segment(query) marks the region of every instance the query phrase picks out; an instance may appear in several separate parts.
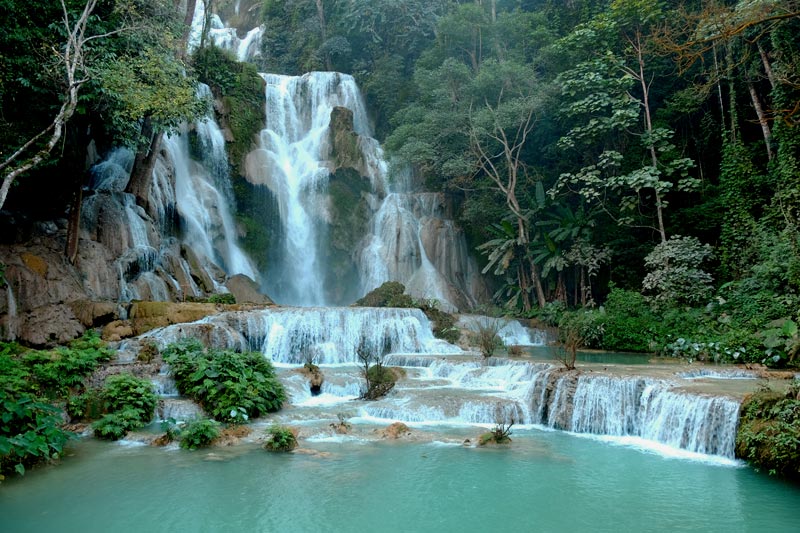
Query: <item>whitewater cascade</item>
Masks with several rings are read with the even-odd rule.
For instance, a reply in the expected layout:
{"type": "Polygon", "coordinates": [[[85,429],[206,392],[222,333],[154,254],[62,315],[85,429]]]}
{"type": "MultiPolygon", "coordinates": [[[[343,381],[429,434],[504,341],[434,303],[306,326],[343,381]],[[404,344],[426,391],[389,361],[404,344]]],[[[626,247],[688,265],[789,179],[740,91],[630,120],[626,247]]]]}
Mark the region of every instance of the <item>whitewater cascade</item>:
{"type": "Polygon", "coordinates": [[[228,275],[244,274],[255,280],[260,277],[250,260],[237,244],[237,236],[232,211],[234,202],[224,137],[214,118],[210,104],[212,97],[208,86],[200,85],[198,92],[209,104],[206,116],[194,125],[196,149],[201,161],[194,161],[190,155],[190,143],[188,127],[184,127],[179,135],[168,136],[163,140],[165,150],[172,163],[175,183],[175,200],[183,231],[183,240],[191,245],[198,254],[208,262],[213,262],[221,266],[228,275]]]}
{"type": "Polygon", "coordinates": [[[302,415],[296,409],[321,409],[355,399],[363,382],[357,355],[360,348],[383,354],[384,365],[402,367],[407,375],[385,399],[357,404],[358,416],[367,421],[386,423],[394,421],[429,424],[473,424],[492,425],[499,422],[531,425],[620,439],[635,439],[693,453],[733,459],[739,402],[728,397],[697,394],[680,390],[681,377],[674,380],[606,375],[601,372],[570,372],[550,364],[493,357],[486,361],[432,336],[429,321],[419,310],[386,308],[279,308],[246,312],[227,312],[190,324],[174,325],[146,334],[161,346],[188,336],[198,337],[207,345],[222,348],[260,351],[278,365],[293,406],[292,415],[310,418],[330,416],[313,411],[302,415]],[[308,361],[322,366],[326,377],[321,395],[312,394],[305,379],[293,370],[308,361]]]}
{"type": "Polygon", "coordinates": [[[541,346],[547,344],[547,334],[542,330],[525,327],[516,319],[496,318],[480,315],[467,315],[463,314],[459,316],[457,323],[458,327],[474,332],[478,332],[482,328],[495,328],[504,345],[509,346],[541,346]]]}
{"type": "Polygon", "coordinates": [[[399,281],[406,285],[408,293],[418,298],[438,301],[446,311],[472,307],[485,292],[474,261],[470,258],[463,234],[444,214],[444,196],[440,193],[417,193],[399,170],[389,180],[389,168],[379,144],[371,136],[371,129],[363,99],[352,76],[330,72],[314,72],[299,76],[262,74],[266,84],[266,128],[260,133],[260,146],[246,157],[247,178],[253,184],[266,186],[276,199],[281,225],[283,251],[266,277],[269,294],[280,303],[305,306],[350,303],[353,299],[329,297],[332,284],[345,282],[331,279],[328,264],[321,259],[329,256],[327,239],[336,209],[358,209],[358,205],[336,207],[328,190],[333,174],[341,168],[350,168],[359,174],[365,190],[351,201],[365,205],[370,219],[361,238],[353,242],[350,260],[358,275],[357,286],[345,293],[362,295],[386,281],[399,281]],[[335,130],[332,121],[333,114],[351,121],[352,131],[335,130]],[[337,153],[348,148],[356,153],[337,153]],[[347,146],[334,146],[338,141],[347,146]]]}
{"type": "Polygon", "coordinates": [[[125,192],[134,162],[134,154],[126,148],[118,148],[111,151],[104,160],[92,167],[91,194],[85,199],[82,211],[82,227],[89,239],[96,238],[113,251],[120,301],[139,299],[163,301],[190,296],[199,296],[208,291],[226,292],[221,283],[223,275],[244,274],[257,281],[260,274],[237,244],[237,233],[233,213],[233,195],[223,134],[213,116],[210,89],[200,84],[197,94],[209,103],[206,116],[194,124],[182,126],[177,133],[164,136],[153,170],[147,211],[137,203],[133,195],[125,192]],[[181,238],[172,237],[176,221],[181,238]],[[203,278],[202,287],[198,285],[197,276],[203,278]]]}
{"type": "Polygon", "coordinates": [[[260,351],[277,364],[302,364],[312,361],[316,364],[335,365],[359,363],[357,353],[360,347],[374,353],[446,354],[462,352],[459,348],[432,336],[430,323],[420,309],[377,308],[296,308],[284,307],[246,312],[232,312],[215,315],[194,323],[171,326],[148,335],[163,346],[186,337],[200,337],[207,345],[228,349],[260,351]]]}

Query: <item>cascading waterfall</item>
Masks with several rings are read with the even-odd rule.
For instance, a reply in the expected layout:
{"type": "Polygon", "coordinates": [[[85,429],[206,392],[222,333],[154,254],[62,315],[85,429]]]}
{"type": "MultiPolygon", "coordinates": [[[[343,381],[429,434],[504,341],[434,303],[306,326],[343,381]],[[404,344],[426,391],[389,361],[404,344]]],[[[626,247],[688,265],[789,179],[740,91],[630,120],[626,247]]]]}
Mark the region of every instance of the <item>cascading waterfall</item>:
{"type": "MultiPolygon", "coordinates": [[[[214,118],[210,108],[206,117],[195,124],[198,152],[203,157],[199,163],[190,158],[190,146],[189,131],[184,127],[180,134],[168,136],[162,141],[174,169],[176,204],[181,218],[184,234],[184,241],[191,244],[196,253],[205,257],[207,261],[218,263],[229,275],[244,274],[255,280],[259,278],[257,271],[245,253],[238,247],[235,224],[231,212],[233,197],[228,170],[228,163],[223,135],[214,118]]],[[[198,91],[200,96],[210,100],[210,89],[202,84],[198,91]]]]}
{"type": "Polygon", "coordinates": [[[261,132],[259,148],[248,155],[247,168],[252,179],[268,186],[277,199],[283,232],[284,250],[267,279],[270,295],[277,301],[285,304],[309,306],[326,304],[323,283],[325,265],[321,264],[319,234],[326,223],[327,199],[325,195],[330,169],[325,165],[331,112],[336,107],[344,107],[353,111],[355,132],[365,135],[369,134],[365,108],[355,82],[351,76],[336,73],[314,72],[299,77],[263,74],[266,84],[266,128],[261,132]]]}
{"type": "Polygon", "coordinates": [[[475,315],[460,315],[457,323],[459,327],[473,332],[477,332],[482,328],[493,327],[497,327],[497,333],[500,337],[506,346],[541,346],[547,344],[547,336],[545,332],[541,330],[523,327],[518,320],[475,315]]]}
{"type": "Polygon", "coordinates": [[[302,364],[312,361],[317,364],[358,364],[358,349],[365,349],[372,353],[446,354],[461,353],[460,349],[432,336],[430,322],[419,309],[373,308],[278,308],[247,312],[219,314],[194,323],[171,326],[152,334],[162,346],[188,336],[195,336],[216,347],[261,351],[274,362],[284,364],[302,364]]]}
{"type": "MultiPolygon", "coordinates": [[[[209,25],[207,37],[214,46],[233,52],[239,61],[250,61],[260,56],[260,46],[264,28],[260,26],[248,31],[244,38],[239,38],[236,28],[227,27],[216,13],[210,16],[208,21],[209,25]]],[[[190,52],[199,47],[201,38],[201,34],[205,20],[205,5],[204,1],[198,1],[195,6],[193,20],[187,46],[190,52]]],[[[238,5],[235,10],[238,14],[238,5]]]]}
{"type": "Polygon", "coordinates": [[[547,414],[539,419],[538,423],[578,433],[618,436],[632,436],[699,453],[733,458],[739,407],[739,402],[723,397],[713,397],[674,391],[671,383],[644,378],[629,378],[581,374],[576,381],[563,374],[553,383],[555,390],[552,401],[546,407],[547,414]]]}
{"type": "Polygon", "coordinates": [[[400,281],[406,285],[406,292],[420,299],[436,300],[444,310],[450,311],[475,307],[479,296],[484,291],[474,261],[469,256],[463,235],[451,220],[444,218],[442,213],[443,195],[439,193],[414,193],[408,179],[396,179],[392,182],[387,182],[384,175],[379,175],[381,188],[390,191],[380,204],[370,224],[370,232],[363,240],[359,257],[362,293],[366,293],[387,281],[400,281]]]}
{"type": "MultiPolygon", "coordinates": [[[[442,194],[415,192],[410,175],[394,169],[393,180],[388,179],[388,166],[378,143],[373,139],[364,103],[351,75],[316,72],[300,76],[261,74],[266,84],[266,123],[257,148],[248,155],[244,167],[251,184],[267,187],[276,200],[282,231],[282,252],[264,278],[268,293],[281,303],[302,306],[219,314],[194,323],[174,325],[146,334],[162,345],[193,335],[212,347],[259,351],[276,363],[293,403],[292,414],[309,420],[322,415],[311,409],[352,399],[360,393],[359,350],[383,355],[385,365],[402,366],[408,374],[387,397],[358,405],[359,414],[365,418],[425,423],[492,424],[499,422],[532,424],[579,433],[639,438],[699,453],[732,458],[739,404],[733,399],[682,392],[674,381],[568,372],[550,365],[494,358],[484,361],[432,336],[430,322],[419,309],[311,307],[327,304],[326,266],[321,259],[327,228],[332,219],[329,191],[331,175],[339,163],[332,151],[331,114],[337,106],[351,110],[359,155],[350,165],[369,182],[369,192],[358,191],[369,208],[369,230],[353,253],[362,294],[388,280],[401,281],[414,297],[439,300],[445,309],[473,307],[480,292],[476,267],[468,256],[463,235],[445,215],[446,201],[442,194]],[[293,368],[309,361],[324,366],[326,377],[320,396],[312,397],[305,381],[293,368]]],[[[214,232],[228,240],[229,234],[212,228],[209,217],[223,217],[218,206],[230,203],[225,183],[214,171],[207,171],[200,182],[176,183],[176,207],[196,236],[191,239],[209,257],[219,256],[228,267],[235,262],[216,246],[214,232]],[[206,186],[215,190],[212,200],[202,203],[206,186]],[[190,203],[187,191],[201,198],[196,206],[190,203]]],[[[261,31],[256,27],[243,41],[213,16],[210,39],[244,56],[261,31]]],[[[187,166],[211,167],[189,161],[187,132],[166,142],[179,182],[187,166]]],[[[522,328],[517,321],[508,321],[500,328],[506,344],[544,344],[544,338],[522,328]]],[[[215,154],[223,145],[208,121],[195,127],[204,153],[215,154]]],[[[464,317],[460,326],[475,330],[486,323],[482,317],[464,317]]]]}

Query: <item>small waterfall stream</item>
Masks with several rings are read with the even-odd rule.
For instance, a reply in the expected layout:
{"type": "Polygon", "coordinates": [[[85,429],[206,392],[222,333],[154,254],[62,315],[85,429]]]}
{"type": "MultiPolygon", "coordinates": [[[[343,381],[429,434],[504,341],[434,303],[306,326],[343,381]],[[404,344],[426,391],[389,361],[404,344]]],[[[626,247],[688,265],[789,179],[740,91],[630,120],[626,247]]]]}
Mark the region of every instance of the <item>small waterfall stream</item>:
{"type": "Polygon", "coordinates": [[[17,337],[17,330],[18,312],[16,299],[10,283],[6,283],[7,310],[3,331],[2,339],[9,341],[14,341],[17,337]]]}

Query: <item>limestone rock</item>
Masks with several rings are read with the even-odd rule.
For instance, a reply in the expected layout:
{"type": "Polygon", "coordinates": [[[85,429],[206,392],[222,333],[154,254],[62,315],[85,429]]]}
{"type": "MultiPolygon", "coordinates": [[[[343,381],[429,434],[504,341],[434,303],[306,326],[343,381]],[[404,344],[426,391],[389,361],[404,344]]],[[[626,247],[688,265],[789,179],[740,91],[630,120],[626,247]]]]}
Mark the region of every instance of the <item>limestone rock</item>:
{"type": "Polygon", "coordinates": [[[349,108],[336,106],[332,109],[329,130],[330,156],[333,161],[334,167],[334,171],[338,169],[347,167],[358,169],[363,166],[361,151],[358,142],[358,135],[354,130],[353,113],[349,108]]]}
{"type": "Polygon", "coordinates": [[[19,316],[17,336],[18,340],[27,345],[38,347],[49,347],[66,343],[83,334],[86,328],[67,305],[61,304],[56,304],[39,307],[19,316]]]}
{"type": "Polygon", "coordinates": [[[268,305],[272,305],[273,301],[267,296],[259,292],[259,288],[255,281],[243,274],[237,274],[229,279],[225,284],[226,287],[235,298],[237,303],[250,303],[268,305]]]}
{"type": "Polygon", "coordinates": [[[395,422],[383,430],[381,434],[381,438],[394,440],[402,438],[410,437],[412,434],[410,429],[406,425],[401,422],[395,422]]]}
{"type": "Polygon", "coordinates": [[[106,301],[76,300],[67,304],[79,321],[87,328],[98,326],[120,319],[119,313],[120,306],[114,302],[106,301]]]}
{"type": "Polygon", "coordinates": [[[216,304],[189,302],[136,302],[131,305],[129,312],[130,321],[134,334],[138,335],[159,327],[180,323],[193,322],[217,312],[216,304]]]}
{"type": "Polygon", "coordinates": [[[181,254],[186,260],[190,268],[191,277],[201,290],[206,294],[214,292],[214,284],[212,279],[203,267],[203,264],[193,250],[187,244],[181,244],[181,254]]]}

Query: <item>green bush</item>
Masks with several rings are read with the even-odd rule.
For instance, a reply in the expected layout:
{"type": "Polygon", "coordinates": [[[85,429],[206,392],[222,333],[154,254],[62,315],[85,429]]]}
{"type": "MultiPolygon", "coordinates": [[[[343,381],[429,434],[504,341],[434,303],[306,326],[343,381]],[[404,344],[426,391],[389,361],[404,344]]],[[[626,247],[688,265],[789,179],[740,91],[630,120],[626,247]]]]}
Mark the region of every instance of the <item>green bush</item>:
{"type": "Polygon", "coordinates": [[[99,420],[92,424],[92,428],[95,436],[102,439],[109,440],[117,440],[121,439],[130,431],[144,426],[140,421],[140,412],[136,409],[126,409],[124,410],[106,414],[99,420]]]}
{"type": "MultiPolygon", "coordinates": [[[[400,302],[405,290],[405,286],[401,282],[391,281],[384,283],[379,287],[369,292],[362,298],[355,302],[354,306],[365,307],[390,307],[389,303],[394,300],[395,303],[400,302]]],[[[403,304],[402,307],[410,307],[403,304]]]]}
{"type": "Polygon", "coordinates": [[[181,428],[180,433],[180,444],[181,448],[192,450],[202,447],[208,446],[220,435],[219,423],[210,419],[204,418],[191,421],[181,428]]]}
{"type": "Polygon", "coordinates": [[[70,343],[68,347],[59,347],[53,350],[45,351],[32,350],[21,354],[21,361],[29,369],[31,378],[37,390],[49,397],[56,398],[64,396],[69,389],[82,387],[84,378],[96,369],[101,362],[109,360],[113,356],[113,351],[106,348],[95,331],[89,330],[80,338],[70,343]]]}
{"type": "Polygon", "coordinates": [[[655,346],[653,341],[661,335],[661,321],[652,311],[644,297],[636,292],[613,288],[604,306],[605,316],[603,320],[603,336],[600,348],[607,350],[618,351],[644,352],[653,351],[655,346]]]}
{"type": "Polygon", "coordinates": [[[148,380],[136,377],[129,374],[120,374],[109,376],[103,389],[98,393],[106,413],[101,419],[91,425],[96,437],[111,440],[117,440],[123,438],[129,431],[142,427],[152,419],[158,400],[152,383],[148,380]]]}
{"type": "Polygon", "coordinates": [[[264,446],[268,451],[279,452],[289,452],[296,448],[298,444],[297,439],[293,430],[287,426],[273,425],[266,430],[266,432],[269,438],[268,439],[264,446]]]}
{"type": "Polygon", "coordinates": [[[59,409],[48,403],[40,401],[35,397],[25,393],[20,394],[0,387],[0,407],[3,413],[0,419],[0,480],[2,475],[13,471],[24,475],[26,466],[60,456],[63,452],[65,444],[75,435],[61,428],[61,420],[59,409]]]}
{"type": "Polygon", "coordinates": [[[163,351],[164,360],[169,364],[179,391],[197,402],[216,420],[242,424],[251,418],[279,410],[286,398],[284,388],[276,377],[271,363],[260,353],[250,352],[241,353],[225,350],[205,349],[201,343],[194,339],[185,339],[177,343],[171,344],[163,351]]]}
{"type": "Polygon", "coordinates": [[[208,303],[219,304],[224,304],[231,305],[236,303],[236,299],[234,295],[229,293],[222,293],[220,294],[214,294],[208,297],[208,303]]]}
{"type": "Polygon", "coordinates": [[[138,378],[129,374],[119,374],[107,377],[105,386],[100,394],[106,411],[112,413],[126,411],[135,411],[137,415],[136,419],[142,426],[152,419],[158,400],[154,390],[154,385],[148,379],[138,378]]]}
{"type": "MultiPolygon", "coordinates": [[[[68,391],[81,391],[85,377],[97,367],[100,362],[109,359],[113,352],[106,348],[95,332],[89,331],[81,338],[74,341],[68,346],[49,351],[27,351],[15,343],[0,343],[0,448],[0,475],[15,471],[23,475],[27,466],[62,455],[65,444],[75,435],[62,428],[62,412],[52,402],[64,402],[71,406],[67,398],[68,391]]],[[[71,403],[73,410],[77,410],[79,402],[75,399],[71,403]]]]}

